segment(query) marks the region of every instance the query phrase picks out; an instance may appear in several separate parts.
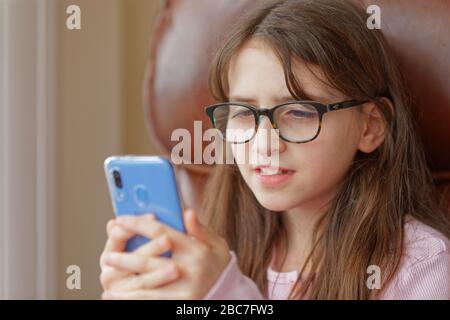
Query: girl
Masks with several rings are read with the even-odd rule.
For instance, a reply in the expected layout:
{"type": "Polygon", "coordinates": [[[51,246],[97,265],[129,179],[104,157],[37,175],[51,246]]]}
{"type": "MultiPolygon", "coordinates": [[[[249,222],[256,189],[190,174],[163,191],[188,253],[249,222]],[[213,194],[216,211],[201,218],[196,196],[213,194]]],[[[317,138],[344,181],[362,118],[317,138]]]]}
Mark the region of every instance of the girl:
{"type": "Polygon", "coordinates": [[[381,32],[366,28],[367,15],[363,9],[348,1],[286,0],[266,3],[241,19],[215,57],[210,74],[210,87],[215,98],[222,102],[206,109],[236,161],[234,165],[217,165],[207,187],[201,224],[192,210],[185,211],[186,236],[157,222],[152,215],[119,218],[107,224],[108,240],[101,258],[103,299],[406,299],[411,298],[450,299],[450,225],[448,214],[438,207],[429,171],[410,116],[410,103],[397,65],[381,32]],[[126,240],[137,233],[154,240],[132,253],[122,253],[126,240]],[[245,150],[256,156],[257,164],[244,161],[245,150]],[[169,248],[173,252],[172,259],[159,256],[169,248]],[[279,159],[279,168],[268,165],[275,158],[279,159]],[[232,134],[232,129],[241,129],[240,134],[232,134]]]}

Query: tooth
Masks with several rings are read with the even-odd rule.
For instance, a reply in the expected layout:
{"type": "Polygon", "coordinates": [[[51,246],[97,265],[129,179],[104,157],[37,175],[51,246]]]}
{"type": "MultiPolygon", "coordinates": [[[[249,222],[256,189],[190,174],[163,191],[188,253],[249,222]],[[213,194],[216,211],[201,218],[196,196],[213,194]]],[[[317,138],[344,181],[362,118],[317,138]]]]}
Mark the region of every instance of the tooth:
{"type": "Polygon", "coordinates": [[[261,174],[264,175],[273,175],[281,173],[279,169],[273,168],[261,168],[261,174]]]}

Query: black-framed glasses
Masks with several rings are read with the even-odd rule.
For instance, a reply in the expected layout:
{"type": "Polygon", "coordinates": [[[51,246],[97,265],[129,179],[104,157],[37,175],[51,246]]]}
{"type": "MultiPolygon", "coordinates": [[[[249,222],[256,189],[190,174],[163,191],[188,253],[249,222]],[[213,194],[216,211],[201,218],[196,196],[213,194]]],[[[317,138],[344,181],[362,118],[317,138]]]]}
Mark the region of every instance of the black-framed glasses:
{"type": "Polygon", "coordinates": [[[278,129],[278,133],[281,139],[288,142],[295,143],[305,143],[314,140],[320,133],[323,115],[328,112],[344,109],[361,105],[369,100],[362,101],[352,100],[328,104],[324,104],[314,101],[301,101],[292,101],[277,105],[270,109],[260,108],[251,105],[238,102],[228,102],[215,104],[205,108],[206,113],[210,119],[214,127],[219,130],[222,138],[226,141],[234,144],[245,143],[251,140],[257,132],[261,116],[267,116],[271,122],[272,128],[278,129]]]}

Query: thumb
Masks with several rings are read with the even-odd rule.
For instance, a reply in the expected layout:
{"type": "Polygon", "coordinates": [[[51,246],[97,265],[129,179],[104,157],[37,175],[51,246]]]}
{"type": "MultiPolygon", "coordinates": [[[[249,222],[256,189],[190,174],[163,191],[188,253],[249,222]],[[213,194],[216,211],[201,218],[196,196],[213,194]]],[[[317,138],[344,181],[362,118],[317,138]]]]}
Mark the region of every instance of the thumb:
{"type": "Polygon", "coordinates": [[[209,242],[208,231],[207,233],[206,227],[201,224],[198,220],[195,211],[192,209],[187,209],[184,214],[184,218],[186,230],[188,235],[192,236],[198,240],[207,243],[209,242]]]}

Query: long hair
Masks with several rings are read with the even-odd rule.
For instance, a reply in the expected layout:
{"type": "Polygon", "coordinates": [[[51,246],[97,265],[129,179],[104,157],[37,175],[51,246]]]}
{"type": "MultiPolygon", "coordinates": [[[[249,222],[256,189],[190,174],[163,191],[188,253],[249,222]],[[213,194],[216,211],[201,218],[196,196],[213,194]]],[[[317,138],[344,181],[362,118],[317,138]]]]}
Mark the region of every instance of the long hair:
{"type": "MultiPolygon", "coordinates": [[[[380,30],[369,30],[366,26],[366,15],[364,10],[351,1],[303,0],[265,2],[240,19],[216,53],[210,70],[209,85],[212,94],[217,101],[228,101],[228,71],[231,58],[253,36],[262,39],[274,50],[284,70],[286,84],[292,96],[299,99],[304,95],[291,67],[294,58],[321,68],[329,84],[352,99],[373,101],[382,113],[387,129],[385,140],[374,152],[367,154],[358,151],[347,174],[330,206],[321,219],[316,227],[314,248],[308,259],[312,270],[300,285],[296,283],[289,298],[298,298],[307,294],[310,299],[373,299],[383,290],[370,290],[366,283],[368,265],[378,265],[383,272],[382,283],[383,288],[392,280],[400,264],[403,252],[404,219],[408,214],[450,237],[450,223],[446,212],[439,206],[433,182],[417,132],[417,127],[410,113],[411,102],[396,62],[380,30]],[[395,110],[390,109],[385,99],[392,101],[395,110]]],[[[262,208],[234,165],[217,165],[207,184],[203,208],[203,216],[207,224],[225,238],[236,253],[243,273],[255,281],[263,293],[267,290],[266,271],[271,260],[275,244],[285,234],[280,215],[262,208]]]]}

